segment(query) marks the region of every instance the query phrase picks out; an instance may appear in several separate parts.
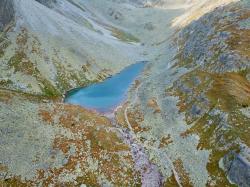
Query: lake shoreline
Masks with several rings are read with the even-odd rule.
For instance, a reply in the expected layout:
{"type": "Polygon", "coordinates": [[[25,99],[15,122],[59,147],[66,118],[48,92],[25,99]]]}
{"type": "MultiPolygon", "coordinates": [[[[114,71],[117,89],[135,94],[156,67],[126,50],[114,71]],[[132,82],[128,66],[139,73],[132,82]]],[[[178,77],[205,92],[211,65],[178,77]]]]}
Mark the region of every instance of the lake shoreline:
{"type": "Polygon", "coordinates": [[[144,70],[145,66],[148,61],[140,61],[128,66],[123,69],[118,73],[111,76],[104,80],[104,81],[91,84],[85,87],[79,87],[71,89],[67,91],[63,95],[63,102],[66,103],[78,105],[84,108],[97,112],[101,114],[106,115],[110,113],[114,113],[117,108],[125,103],[127,99],[127,92],[129,91],[130,87],[135,80],[138,75],[144,70]]]}

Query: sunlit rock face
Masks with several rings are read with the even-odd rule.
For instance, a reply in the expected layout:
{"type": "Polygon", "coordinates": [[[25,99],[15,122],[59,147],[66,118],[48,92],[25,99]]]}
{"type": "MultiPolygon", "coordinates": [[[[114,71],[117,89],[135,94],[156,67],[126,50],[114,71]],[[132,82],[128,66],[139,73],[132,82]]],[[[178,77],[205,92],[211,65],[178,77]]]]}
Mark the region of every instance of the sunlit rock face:
{"type": "Polygon", "coordinates": [[[146,5],[148,4],[149,5],[160,7],[165,7],[169,6],[178,5],[182,6],[186,4],[189,4],[190,5],[196,1],[198,0],[146,0],[142,2],[146,5]]]}
{"type": "Polygon", "coordinates": [[[191,5],[189,0],[187,4],[189,5],[186,10],[185,13],[175,18],[172,22],[172,26],[176,27],[180,27],[182,28],[186,26],[192,22],[192,21],[197,20],[207,13],[208,13],[211,11],[212,11],[218,7],[228,5],[228,4],[237,2],[240,0],[203,0],[199,1],[193,0],[195,1],[190,1],[192,2],[191,5]]]}
{"type": "Polygon", "coordinates": [[[171,8],[175,7],[177,8],[178,6],[182,8],[188,6],[192,5],[193,3],[197,1],[198,0],[115,0],[114,2],[130,3],[133,4],[145,7],[150,7],[167,8],[171,8]]]}

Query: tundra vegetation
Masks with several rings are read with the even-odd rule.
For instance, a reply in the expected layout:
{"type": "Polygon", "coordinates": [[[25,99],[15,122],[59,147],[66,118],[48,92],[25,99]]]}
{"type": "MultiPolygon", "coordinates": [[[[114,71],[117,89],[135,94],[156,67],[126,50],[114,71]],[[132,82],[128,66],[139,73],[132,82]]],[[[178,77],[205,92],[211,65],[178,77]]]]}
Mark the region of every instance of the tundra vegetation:
{"type": "Polygon", "coordinates": [[[152,0],[88,0],[0,0],[0,186],[158,186],[250,186],[250,7],[249,0],[201,0],[160,1],[152,0]],[[130,87],[126,102],[122,103],[112,114],[100,113],[75,105],[67,104],[63,102],[65,92],[83,87],[102,81],[134,63],[142,60],[148,61],[144,70],[130,87]]]}

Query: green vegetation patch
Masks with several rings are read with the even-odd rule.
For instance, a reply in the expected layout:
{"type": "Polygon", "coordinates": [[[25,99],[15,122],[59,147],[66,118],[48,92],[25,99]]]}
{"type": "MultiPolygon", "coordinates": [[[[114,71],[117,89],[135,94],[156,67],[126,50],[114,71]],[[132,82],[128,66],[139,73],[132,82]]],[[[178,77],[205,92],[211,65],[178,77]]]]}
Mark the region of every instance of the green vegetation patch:
{"type": "Polygon", "coordinates": [[[50,81],[43,77],[37,67],[27,58],[26,54],[22,51],[17,51],[14,56],[11,57],[8,63],[10,67],[14,68],[14,72],[21,72],[25,74],[36,78],[38,82],[40,82],[39,86],[40,86],[41,89],[45,96],[50,97],[55,97],[61,95],[59,91],[50,83],[50,81]]]}
{"type": "Polygon", "coordinates": [[[27,58],[26,54],[22,51],[17,51],[14,56],[11,57],[8,63],[10,67],[13,67],[15,72],[21,72],[27,75],[32,75],[37,76],[35,75],[39,74],[39,71],[31,61],[27,58]]]}
{"type": "Polygon", "coordinates": [[[20,181],[22,180],[18,178],[6,178],[8,179],[0,180],[0,186],[5,187],[24,187],[31,186],[31,184],[24,182],[20,181]]]}
{"type": "Polygon", "coordinates": [[[7,33],[1,32],[0,32],[0,57],[1,59],[4,55],[5,49],[12,43],[7,39],[6,34],[7,33]]]}
{"type": "Polygon", "coordinates": [[[0,78],[0,86],[2,87],[6,87],[12,84],[13,84],[12,80],[8,79],[3,79],[1,80],[0,78]]]}
{"type": "Polygon", "coordinates": [[[224,73],[226,74],[214,75],[213,76],[213,81],[212,88],[207,92],[208,97],[213,104],[214,105],[218,104],[220,108],[225,111],[228,112],[238,108],[246,107],[250,106],[250,82],[244,77],[239,73],[224,73]]]}
{"type": "Polygon", "coordinates": [[[112,36],[113,36],[124,42],[129,42],[127,43],[132,42],[139,43],[140,41],[140,40],[131,34],[127,32],[121,30],[114,27],[111,27],[112,36]]]}
{"type": "Polygon", "coordinates": [[[51,84],[49,80],[45,79],[43,79],[39,81],[43,84],[41,85],[40,86],[40,87],[45,96],[50,97],[56,97],[61,95],[61,93],[51,84]]]}
{"type": "Polygon", "coordinates": [[[74,71],[66,70],[64,66],[58,62],[54,60],[54,63],[57,69],[57,82],[58,82],[57,86],[60,90],[61,94],[62,93],[71,89],[72,89],[70,82],[74,82],[79,86],[85,86],[89,84],[90,84],[90,82],[86,77],[83,71],[84,70],[78,71],[74,71]]]}

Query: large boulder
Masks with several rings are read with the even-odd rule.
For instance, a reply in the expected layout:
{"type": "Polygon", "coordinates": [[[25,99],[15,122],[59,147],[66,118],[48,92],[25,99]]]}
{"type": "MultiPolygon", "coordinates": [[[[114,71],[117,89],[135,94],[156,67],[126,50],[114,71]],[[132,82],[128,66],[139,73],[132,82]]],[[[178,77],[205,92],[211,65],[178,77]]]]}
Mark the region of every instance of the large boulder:
{"type": "Polygon", "coordinates": [[[244,151],[244,153],[239,154],[232,152],[231,152],[225,156],[224,160],[224,164],[226,171],[227,169],[227,174],[229,178],[232,182],[237,184],[242,187],[245,187],[250,186],[250,159],[249,161],[250,155],[250,149],[248,148],[247,147],[244,151]]]}

